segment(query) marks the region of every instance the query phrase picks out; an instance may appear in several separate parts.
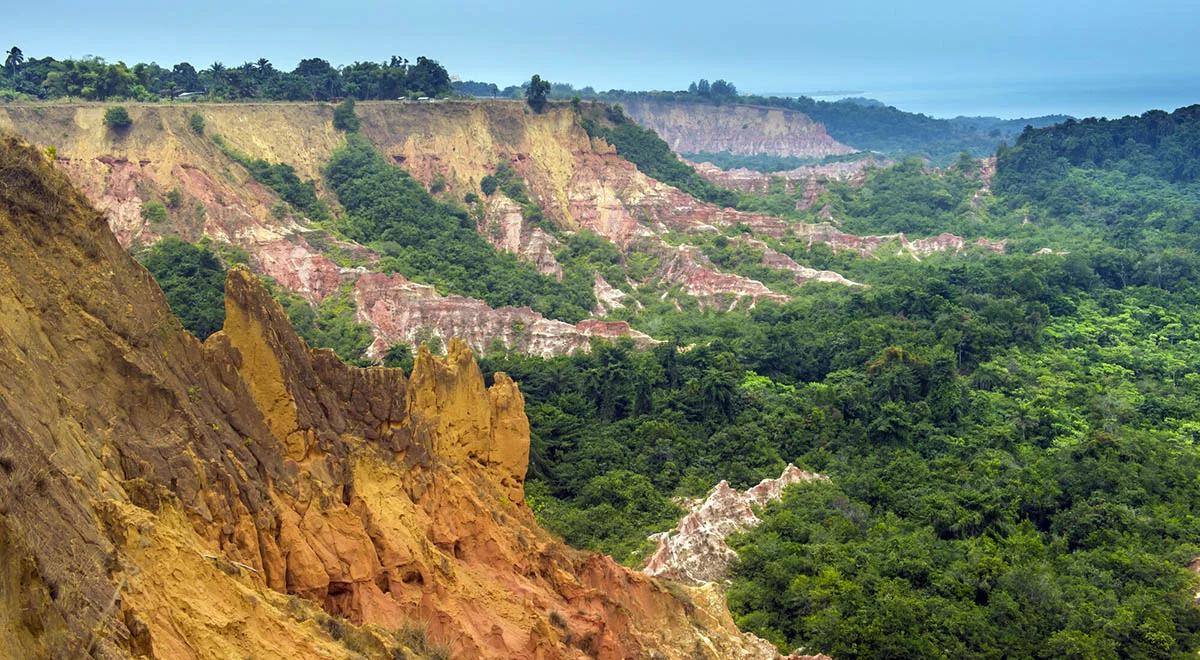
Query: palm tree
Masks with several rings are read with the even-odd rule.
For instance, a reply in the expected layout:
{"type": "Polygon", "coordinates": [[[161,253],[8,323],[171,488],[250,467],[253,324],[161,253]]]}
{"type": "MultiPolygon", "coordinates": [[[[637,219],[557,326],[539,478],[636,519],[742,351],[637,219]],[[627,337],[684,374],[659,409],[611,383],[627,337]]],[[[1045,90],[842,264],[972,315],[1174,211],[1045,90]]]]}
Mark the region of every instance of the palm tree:
{"type": "Polygon", "coordinates": [[[227,86],[226,75],[227,68],[220,62],[214,62],[206,71],[210,80],[208,93],[218,96],[223,96],[227,86]]]}
{"type": "Polygon", "coordinates": [[[16,71],[25,60],[21,49],[14,45],[7,53],[4,65],[9,71],[10,76],[15,76],[16,71]]]}
{"type": "Polygon", "coordinates": [[[735,407],[737,384],[735,377],[730,373],[721,369],[709,367],[703,374],[699,383],[700,394],[707,410],[711,413],[715,412],[721,419],[730,419],[735,407]]]}

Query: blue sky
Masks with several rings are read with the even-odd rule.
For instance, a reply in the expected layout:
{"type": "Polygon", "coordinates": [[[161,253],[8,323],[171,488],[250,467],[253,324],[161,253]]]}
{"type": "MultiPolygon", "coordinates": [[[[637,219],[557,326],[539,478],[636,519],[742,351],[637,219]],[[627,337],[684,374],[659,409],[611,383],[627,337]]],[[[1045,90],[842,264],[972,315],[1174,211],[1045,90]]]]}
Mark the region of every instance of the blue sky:
{"type": "MultiPolygon", "coordinates": [[[[823,0],[651,1],[601,0],[584,3],[459,0],[395,3],[357,1],[272,3],[223,0],[166,3],[42,0],[10,3],[0,15],[0,45],[19,44],[27,55],[81,56],[89,53],[113,60],[233,64],[264,57],[287,69],[302,57],[319,56],[338,64],[399,54],[413,59],[421,53],[436,58],[459,77],[509,84],[537,72],[552,80],[631,89],[682,88],[695,77],[728,78],[748,92],[806,92],[831,89],[865,91],[884,98],[892,90],[964,88],[995,84],[1020,86],[1031,108],[1039,95],[1055,95],[1059,83],[1122,87],[1153,80],[1161,88],[1189,86],[1200,77],[1194,50],[1200,39],[1200,0],[989,0],[887,0],[823,0]]],[[[894,92],[909,104],[948,105],[930,113],[949,114],[956,104],[968,112],[973,94],[961,93],[958,101],[894,92]]],[[[1178,90],[1180,99],[1194,92],[1200,102],[1200,89],[1178,90]]]]}

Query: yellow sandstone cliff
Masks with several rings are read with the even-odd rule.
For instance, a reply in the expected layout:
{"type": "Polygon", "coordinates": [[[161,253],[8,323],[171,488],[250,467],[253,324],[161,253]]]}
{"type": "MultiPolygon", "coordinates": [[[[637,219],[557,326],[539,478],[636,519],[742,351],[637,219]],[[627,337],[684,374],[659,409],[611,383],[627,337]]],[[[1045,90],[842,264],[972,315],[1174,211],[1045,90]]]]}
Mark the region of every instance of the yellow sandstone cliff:
{"type": "Polygon", "coordinates": [[[225,328],[202,344],[180,327],[149,275],[122,251],[101,214],[38,151],[0,134],[0,640],[0,657],[195,658],[260,657],[436,657],[440,646],[463,658],[773,658],[773,649],[737,631],[720,600],[629,571],[606,557],[575,551],[539,528],[522,500],[528,452],[528,425],[517,385],[501,374],[487,387],[467,347],[455,342],[444,359],[421,352],[410,378],[399,370],[349,368],[328,351],[310,349],[293,331],[280,308],[247,270],[232,270],[227,281],[225,328]]]}

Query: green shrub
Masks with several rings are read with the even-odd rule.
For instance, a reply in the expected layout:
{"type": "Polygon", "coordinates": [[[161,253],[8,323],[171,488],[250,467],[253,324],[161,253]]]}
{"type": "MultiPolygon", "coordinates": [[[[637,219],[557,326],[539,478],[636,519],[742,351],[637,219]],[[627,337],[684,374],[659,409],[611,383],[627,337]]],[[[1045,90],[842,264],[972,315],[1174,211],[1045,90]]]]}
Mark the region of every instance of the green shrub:
{"type": "Polygon", "coordinates": [[[143,203],[140,210],[141,217],[146,221],[156,225],[165,222],[169,216],[166,207],[160,202],[156,200],[150,200],[143,203]]]}
{"type": "Polygon", "coordinates": [[[189,124],[192,131],[197,135],[204,135],[205,124],[204,119],[199,113],[191,113],[189,120],[189,124]]]}
{"type": "Polygon", "coordinates": [[[166,193],[166,206],[172,209],[176,209],[180,207],[182,203],[182,193],[178,188],[174,188],[166,193]]]}
{"type": "Polygon", "coordinates": [[[222,327],[224,319],[224,291],[225,269],[215,253],[206,246],[190,244],[173,237],[168,237],[136,255],[138,259],[152,274],[162,290],[172,311],[178,316],[183,325],[199,339],[203,339],[222,327]]]}
{"type": "Polygon", "coordinates": [[[414,363],[414,357],[412,349],[409,345],[401,343],[395,343],[386,350],[383,359],[384,366],[403,369],[406,373],[411,373],[414,363]]]}
{"type": "Polygon", "coordinates": [[[430,186],[430,192],[433,194],[438,194],[446,190],[447,186],[447,182],[444,176],[439,173],[432,179],[430,186]]]}
{"type": "Polygon", "coordinates": [[[544,80],[537,74],[533,75],[526,88],[525,94],[527,103],[531,109],[538,113],[543,111],[547,102],[548,96],[551,90],[551,85],[549,81],[544,80]]]}
{"type": "Polygon", "coordinates": [[[355,102],[352,97],[348,97],[335,107],[332,123],[335,129],[349,133],[358,131],[360,126],[360,122],[355,112],[355,102]]]}
{"type": "Polygon", "coordinates": [[[488,175],[481,178],[480,185],[481,190],[486,196],[490,196],[495,193],[499,185],[497,178],[493,175],[488,175]]]}
{"type": "Polygon", "coordinates": [[[126,108],[122,106],[116,106],[108,109],[105,113],[103,119],[105,125],[110,129],[117,132],[121,132],[126,130],[131,127],[133,122],[126,108]]]}

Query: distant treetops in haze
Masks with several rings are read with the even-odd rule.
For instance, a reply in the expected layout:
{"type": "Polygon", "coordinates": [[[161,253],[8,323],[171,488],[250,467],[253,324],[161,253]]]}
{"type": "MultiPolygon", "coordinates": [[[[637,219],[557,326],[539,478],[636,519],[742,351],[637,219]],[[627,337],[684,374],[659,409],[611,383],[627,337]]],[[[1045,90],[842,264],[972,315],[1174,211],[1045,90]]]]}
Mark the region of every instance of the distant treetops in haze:
{"type": "Polygon", "coordinates": [[[291,72],[277,69],[265,57],[233,68],[217,62],[199,70],[187,61],[165,68],[155,63],[127,65],[123,62],[109,63],[98,57],[58,60],[51,57],[27,58],[17,46],[7,51],[0,77],[0,99],[23,98],[50,99],[71,97],[92,100],[122,100],[149,101],[200,96],[222,100],[324,101],[346,97],[361,99],[388,99],[444,96],[452,91],[449,73],[437,61],[421,56],[414,62],[395,56],[385,62],[358,62],[339,68],[320,58],[303,59],[291,72]]]}

